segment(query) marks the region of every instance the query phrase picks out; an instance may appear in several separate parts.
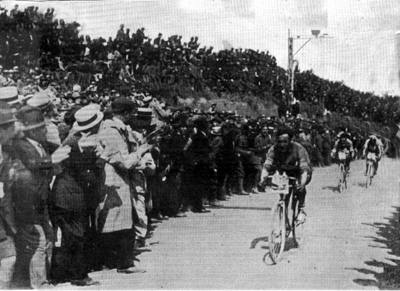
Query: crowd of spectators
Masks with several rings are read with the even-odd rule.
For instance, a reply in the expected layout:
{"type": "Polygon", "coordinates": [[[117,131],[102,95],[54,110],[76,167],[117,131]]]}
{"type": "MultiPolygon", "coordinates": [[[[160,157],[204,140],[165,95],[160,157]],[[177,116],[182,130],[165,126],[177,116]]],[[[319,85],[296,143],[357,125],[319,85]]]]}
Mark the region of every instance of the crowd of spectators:
{"type": "MultiPolygon", "coordinates": [[[[154,231],[154,224],[173,217],[184,217],[189,213],[203,213],[219,207],[233,195],[258,195],[262,167],[268,150],[275,142],[274,134],[280,126],[290,126],[295,132],[294,140],[304,146],[308,152],[313,166],[329,166],[331,149],[337,132],[349,130],[345,128],[330,129],[322,122],[303,119],[295,114],[287,114],[285,102],[288,86],[285,70],[277,66],[275,58],[267,53],[246,49],[234,49],[215,52],[212,47],[201,47],[196,36],[185,42],[177,35],[164,39],[160,33],[153,41],[146,35],[144,27],[131,34],[122,24],[114,39],[93,39],[79,35],[79,24],[55,19],[54,9],[49,9],[43,14],[34,5],[22,11],[17,5],[9,12],[0,5],[0,131],[1,157],[0,177],[5,186],[0,201],[0,247],[1,287],[38,288],[61,282],[70,282],[75,285],[99,284],[88,277],[90,270],[113,269],[126,274],[145,271],[135,266],[136,256],[150,248],[147,241],[154,231]],[[188,107],[179,108],[172,97],[182,96],[182,87],[192,92],[213,92],[218,95],[235,93],[265,97],[272,96],[281,106],[279,116],[242,116],[236,112],[224,111],[214,105],[206,112],[188,107]]],[[[343,86],[320,79],[310,72],[298,73],[295,96],[298,100],[323,104],[332,112],[345,96],[350,101],[365,102],[368,109],[371,104],[396,104],[396,97],[381,101],[375,95],[364,101],[364,96],[343,86]]],[[[351,132],[355,148],[360,148],[367,137],[367,132],[351,132]]],[[[365,109],[353,114],[370,114],[364,118],[379,117],[365,109]]]]}
{"type": "MultiPolygon", "coordinates": [[[[89,35],[79,35],[80,24],[76,22],[68,23],[61,19],[57,19],[52,7],[42,14],[37,7],[31,6],[20,11],[17,4],[10,12],[3,5],[0,9],[0,64],[10,72],[17,66],[23,83],[32,83],[32,77],[41,77],[36,81],[50,83],[55,80],[63,89],[60,94],[71,92],[72,85],[77,83],[86,88],[94,81],[99,90],[116,90],[120,93],[127,94],[132,91],[132,85],[138,90],[169,99],[177,96],[186,97],[188,92],[214,93],[218,95],[236,93],[243,96],[252,95],[264,98],[270,98],[280,105],[282,114],[290,109],[284,100],[288,100],[289,89],[286,71],[276,64],[276,59],[267,52],[249,49],[235,49],[215,51],[213,47],[201,46],[197,37],[192,37],[187,42],[179,35],[174,35],[164,38],[161,32],[154,40],[147,35],[144,27],[132,32],[122,24],[115,37],[107,40],[103,38],[92,39],[89,35]]],[[[382,98],[371,93],[365,93],[354,90],[339,82],[330,81],[318,77],[311,71],[300,72],[295,71],[295,95],[297,100],[321,105],[328,110],[387,125],[400,120],[400,111],[398,98],[393,96],[382,98]]]]}

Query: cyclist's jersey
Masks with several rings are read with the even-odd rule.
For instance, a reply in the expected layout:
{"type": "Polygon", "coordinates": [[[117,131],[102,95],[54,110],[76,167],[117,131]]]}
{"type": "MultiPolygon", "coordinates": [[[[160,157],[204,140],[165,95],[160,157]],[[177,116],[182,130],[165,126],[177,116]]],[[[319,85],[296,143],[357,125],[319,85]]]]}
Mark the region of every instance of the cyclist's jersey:
{"type": "Polygon", "coordinates": [[[381,156],[383,148],[383,145],[380,140],[376,140],[376,142],[374,145],[371,143],[369,138],[365,143],[363,149],[363,154],[364,156],[368,154],[370,152],[374,153],[379,157],[381,156]]]}
{"type": "Polygon", "coordinates": [[[332,150],[332,153],[338,153],[336,152],[346,151],[346,150],[352,154],[354,153],[354,150],[352,141],[349,139],[345,139],[347,140],[343,141],[340,139],[336,141],[332,150]]]}
{"type": "Polygon", "coordinates": [[[303,146],[296,142],[292,142],[290,152],[283,154],[278,153],[276,149],[276,145],[272,146],[267,153],[266,160],[264,164],[264,168],[269,172],[277,170],[281,170],[286,171],[288,175],[292,175],[299,178],[302,173],[307,172],[311,175],[312,169],[308,153],[303,146]]]}

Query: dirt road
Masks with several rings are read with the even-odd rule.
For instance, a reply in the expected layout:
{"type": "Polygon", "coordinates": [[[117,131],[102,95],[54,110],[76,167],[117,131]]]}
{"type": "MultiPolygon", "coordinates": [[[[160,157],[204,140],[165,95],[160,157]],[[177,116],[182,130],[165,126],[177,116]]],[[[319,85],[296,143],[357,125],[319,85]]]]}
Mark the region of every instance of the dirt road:
{"type": "MultiPolygon", "coordinates": [[[[361,289],[398,288],[400,250],[398,241],[400,237],[398,214],[400,208],[399,187],[400,162],[389,159],[383,159],[378,173],[371,188],[365,190],[364,161],[353,161],[349,181],[349,188],[341,193],[336,191],[337,177],[337,166],[315,169],[312,182],[308,187],[306,211],[308,215],[306,227],[306,239],[302,248],[296,248],[289,242],[282,260],[279,264],[273,266],[268,254],[268,238],[271,210],[278,200],[276,196],[266,193],[248,196],[233,196],[230,201],[224,202],[224,207],[204,214],[191,213],[185,218],[173,218],[158,224],[150,241],[152,251],[143,253],[139,256],[141,268],[147,269],[147,273],[126,275],[119,274],[114,270],[91,273],[91,277],[101,282],[100,286],[85,289],[361,289]]],[[[58,285],[56,289],[71,288],[69,284],[58,285]]]]}

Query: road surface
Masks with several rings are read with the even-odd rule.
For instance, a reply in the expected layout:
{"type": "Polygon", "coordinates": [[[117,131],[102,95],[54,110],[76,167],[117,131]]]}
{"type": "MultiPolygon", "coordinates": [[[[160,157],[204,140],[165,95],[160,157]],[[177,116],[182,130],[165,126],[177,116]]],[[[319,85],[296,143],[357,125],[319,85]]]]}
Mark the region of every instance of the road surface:
{"type": "MultiPolygon", "coordinates": [[[[398,289],[400,285],[400,269],[398,265],[400,258],[398,213],[400,209],[399,190],[400,161],[389,159],[382,159],[378,174],[374,179],[371,188],[365,190],[364,161],[356,161],[352,163],[348,189],[340,193],[336,190],[338,166],[315,169],[312,181],[308,187],[306,206],[307,217],[305,243],[299,248],[294,248],[290,240],[280,263],[274,266],[268,255],[268,238],[271,210],[278,201],[278,197],[268,192],[249,196],[234,196],[228,201],[223,202],[224,207],[204,214],[190,213],[184,218],[173,218],[158,224],[150,241],[152,251],[141,253],[139,266],[148,272],[141,274],[120,274],[113,270],[90,273],[92,278],[101,282],[101,286],[79,287],[81,289],[265,289],[398,289]]],[[[71,289],[71,284],[60,284],[56,289],[71,289]]]]}

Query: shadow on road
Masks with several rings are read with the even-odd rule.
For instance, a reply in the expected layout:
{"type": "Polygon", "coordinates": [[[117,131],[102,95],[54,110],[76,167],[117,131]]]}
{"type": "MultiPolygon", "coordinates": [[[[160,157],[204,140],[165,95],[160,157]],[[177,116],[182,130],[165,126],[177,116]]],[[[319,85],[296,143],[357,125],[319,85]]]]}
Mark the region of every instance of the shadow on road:
{"type": "Polygon", "coordinates": [[[235,206],[225,206],[225,205],[222,207],[220,208],[227,209],[236,209],[253,210],[259,210],[266,211],[264,210],[271,211],[271,208],[269,207],[251,207],[235,206]]]}
{"type": "Polygon", "coordinates": [[[338,187],[337,185],[335,186],[326,186],[321,188],[324,190],[332,190],[332,192],[340,192],[338,191],[338,187]]]}
{"type": "MultiPolygon", "coordinates": [[[[354,282],[362,286],[373,286],[382,289],[400,289],[400,260],[388,259],[394,264],[389,264],[386,262],[382,262],[374,260],[365,262],[365,264],[369,266],[383,268],[383,272],[377,272],[363,268],[354,268],[351,270],[356,270],[363,274],[369,274],[374,276],[376,280],[370,279],[355,279],[354,282]]],[[[370,246],[373,247],[378,247],[388,249],[388,254],[395,256],[400,256],[400,230],[399,219],[400,207],[394,207],[395,209],[392,216],[387,223],[375,223],[371,225],[377,229],[375,237],[369,237],[375,242],[381,244],[381,246],[370,246]]]]}

